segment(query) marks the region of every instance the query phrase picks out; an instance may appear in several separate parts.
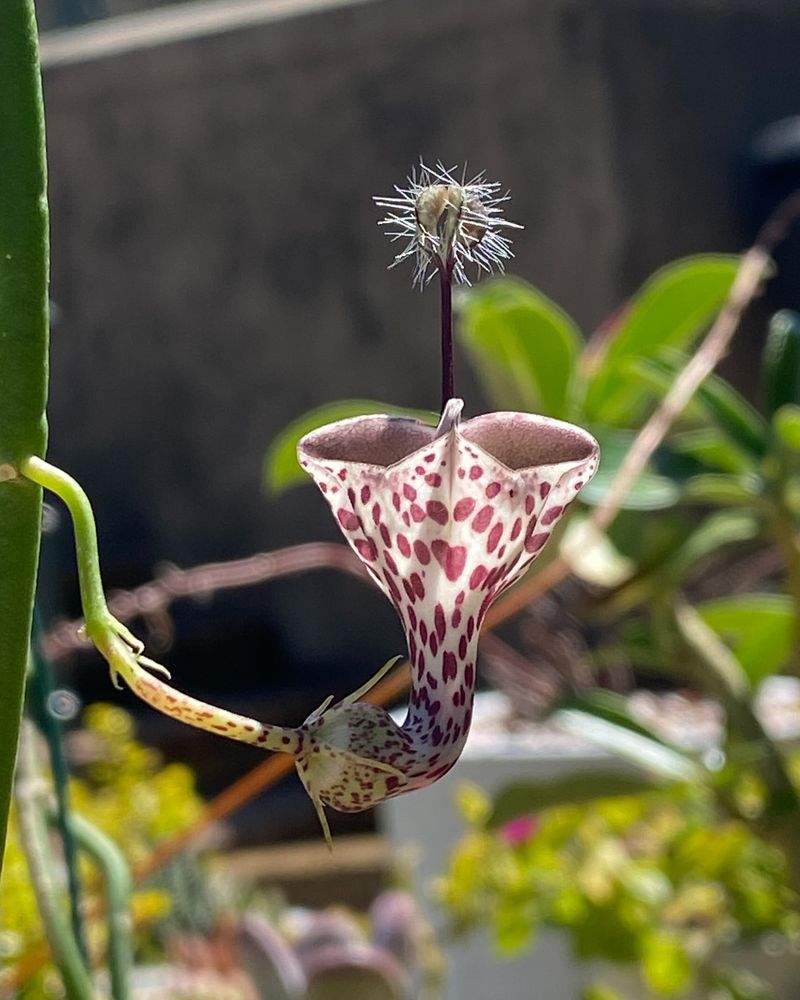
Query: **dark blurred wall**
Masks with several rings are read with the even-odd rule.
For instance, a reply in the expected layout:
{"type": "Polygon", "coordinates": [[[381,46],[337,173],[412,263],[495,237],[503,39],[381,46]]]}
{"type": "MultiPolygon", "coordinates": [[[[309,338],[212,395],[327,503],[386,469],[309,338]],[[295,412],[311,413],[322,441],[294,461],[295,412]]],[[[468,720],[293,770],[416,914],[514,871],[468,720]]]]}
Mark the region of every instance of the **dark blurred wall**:
{"type": "MultiPolygon", "coordinates": [[[[260,488],[261,465],[267,442],[290,418],[324,401],[355,394],[430,408],[437,403],[436,295],[411,291],[409,269],[386,272],[393,250],[381,234],[371,196],[388,193],[420,156],[486,169],[513,192],[508,215],[527,226],[516,238],[514,272],[534,281],[590,330],[655,267],[677,256],[705,250],[738,250],[750,236],[742,156],[756,129],[800,109],[800,8],[794,0],[595,0],[366,0],[350,4],[259,3],[173,8],[44,38],[53,229],[53,297],[59,309],[52,354],[52,457],[79,476],[95,501],[109,583],[144,580],[160,559],[188,565],[303,540],[337,537],[321,498],[309,488],[269,501],[260,488]]],[[[271,678],[287,659],[308,665],[346,662],[356,673],[403,648],[388,605],[378,596],[329,573],[212,606],[231,631],[262,636],[251,671],[271,678]]],[[[458,379],[473,413],[481,405],[462,366],[458,379]]]]}

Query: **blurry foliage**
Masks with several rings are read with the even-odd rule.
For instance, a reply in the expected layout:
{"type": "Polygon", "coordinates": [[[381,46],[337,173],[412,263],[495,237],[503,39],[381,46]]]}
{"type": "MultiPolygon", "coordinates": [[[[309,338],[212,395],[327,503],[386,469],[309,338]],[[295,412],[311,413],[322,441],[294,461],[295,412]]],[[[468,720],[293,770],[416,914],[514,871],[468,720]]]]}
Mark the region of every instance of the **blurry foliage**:
{"type": "MultiPolygon", "coordinates": [[[[194,775],[187,766],[176,763],[164,765],[158,752],[136,741],[132,717],[124,710],[107,704],[94,704],[85,709],[82,729],[73,733],[73,746],[86,761],[82,777],[69,781],[73,809],[113,839],[132,866],[148,857],[160,841],[191,824],[200,815],[203,804],[194,787],[194,775]]],[[[42,927],[21,846],[13,808],[0,890],[4,905],[0,911],[0,962],[12,964],[42,940],[42,927]]],[[[145,887],[134,894],[132,905],[135,923],[152,923],[169,915],[172,904],[170,893],[161,888],[145,887]]],[[[34,978],[19,995],[20,1000],[43,1000],[54,995],[52,974],[48,968],[34,978]]],[[[81,869],[86,886],[92,888],[96,872],[87,862],[81,869]]],[[[92,944],[102,945],[103,927],[92,925],[92,944]]]]}
{"type": "MultiPolygon", "coordinates": [[[[531,946],[541,926],[554,926],[567,930],[576,957],[634,964],[649,995],[672,997],[692,986],[705,990],[735,973],[725,965],[725,950],[736,940],[757,940],[763,934],[781,935],[789,946],[800,949],[800,914],[796,895],[787,886],[786,863],[781,853],[756,835],[740,819],[719,817],[714,796],[703,785],[685,784],[661,791],[596,800],[590,804],[557,806],[541,813],[522,838],[512,824],[493,831],[486,825],[494,807],[476,787],[464,786],[459,793],[459,808],[471,828],[453,854],[445,874],[434,889],[456,932],[487,924],[497,949],[511,954],[531,946]]],[[[728,992],[719,997],[760,997],[763,993],[728,992]]],[[[616,997],[599,986],[587,997],[616,997]]]]}

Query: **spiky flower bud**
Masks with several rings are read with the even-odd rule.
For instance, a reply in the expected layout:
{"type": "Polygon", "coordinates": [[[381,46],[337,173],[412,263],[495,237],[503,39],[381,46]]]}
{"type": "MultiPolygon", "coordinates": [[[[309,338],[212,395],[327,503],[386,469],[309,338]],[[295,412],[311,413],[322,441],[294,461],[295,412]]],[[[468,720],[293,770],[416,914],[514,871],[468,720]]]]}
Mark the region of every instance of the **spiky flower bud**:
{"type": "Polygon", "coordinates": [[[508,200],[508,194],[499,194],[500,183],[486,181],[483,172],[468,181],[463,173],[460,182],[455,175],[455,168],[448,170],[440,163],[433,169],[420,162],[419,173],[413,170],[406,188],[396,187],[398,197],[375,197],[376,204],[389,210],[389,215],[379,224],[391,227],[387,231],[392,240],[407,239],[407,245],[395,258],[392,267],[414,255],[417,263],[413,282],[422,286],[438,271],[450,274],[459,282],[469,284],[465,265],[472,264],[479,271],[503,270],[503,261],[512,257],[511,241],[498,230],[523,227],[502,218],[501,205],[508,200]]]}

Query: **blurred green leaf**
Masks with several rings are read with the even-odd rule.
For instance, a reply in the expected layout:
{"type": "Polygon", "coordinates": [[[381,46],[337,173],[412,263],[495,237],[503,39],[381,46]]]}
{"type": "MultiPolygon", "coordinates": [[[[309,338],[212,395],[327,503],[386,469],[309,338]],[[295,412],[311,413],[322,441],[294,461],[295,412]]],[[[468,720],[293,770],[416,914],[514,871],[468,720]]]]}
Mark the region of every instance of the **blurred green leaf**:
{"type": "Polygon", "coordinates": [[[722,506],[754,505],[762,494],[762,479],[752,475],[739,476],[709,473],[695,476],[689,479],[685,485],[682,499],[686,502],[722,506]]]}
{"type": "MultiPolygon", "coordinates": [[[[708,420],[748,453],[757,458],[763,456],[768,442],[768,425],[764,419],[738,392],[719,376],[711,374],[704,381],[698,390],[689,408],[699,408],[708,420]]],[[[671,352],[661,354],[658,358],[639,359],[631,363],[632,368],[642,380],[647,381],[662,394],[667,391],[689,360],[686,356],[671,352]]]]}
{"type": "Polygon", "coordinates": [[[726,299],[739,265],[739,258],[725,255],[700,255],[673,262],[655,273],[627,305],[613,331],[610,342],[598,367],[592,376],[585,403],[587,419],[628,427],[638,414],[642,401],[641,387],[630,373],[621,371],[621,364],[626,358],[652,356],[667,347],[686,348],[710,324],[726,299]]]}
{"type": "Polygon", "coordinates": [[[794,622],[793,604],[788,595],[778,594],[755,593],[715,599],[699,605],[697,610],[704,622],[714,630],[729,646],[745,672],[752,686],[756,686],[760,681],[782,669],[790,660],[794,622]]]}
{"type": "Polygon", "coordinates": [[[685,754],[630,729],[584,711],[568,709],[556,712],[553,717],[560,727],[629,761],[658,779],[675,782],[701,780],[703,772],[701,767],[685,754]]]}
{"type": "Polygon", "coordinates": [[[568,389],[583,342],[579,329],[565,312],[533,287],[518,279],[499,278],[463,292],[457,301],[458,329],[476,374],[489,398],[500,409],[531,411],[558,417],[567,415],[568,389]]]}
{"type": "Polygon", "coordinates": [[[686,949],[686,944],[678,934],[667,931],[654,931],[644,938],[642,952],[642,971],[643,977],[649,988],[661,994],[672,995],[679,993],[688,987],[692,979],[692,964],[686,949]]]}
{"type": "Polygon", "coordinates": [[[716,428],[708,427],[673,435],[670,439],[669,447],[680,454],[691,458],[702,465],[729,473],[740,474],[752,472],[754,465],[752,456],[740,448],[726,436],[716,428]]]}
{"type": "Polygon", "coordinates": [[[312,481],[298,464],[296,452],[298,442],[306,434],[326,424],[362,415],[383,414],[413,418],[435,426],[439,416],[429,411],[410,409],[372,400],[350,399],[326,404],[304,414],[294,420],[275,437],[268,449],[264,465],[263,480],[266,490],[273,495],[300,484],[312,481]]]}
{"type": "Polygon", "coordinates": [[[661,787],[661,782],[655,778],[651,772],[643,769],[637,772],[631,770],[621,771],[619,764],[609,759],[607,766],[595,766],[583,773],[569,774],[560,778],[528,779],[515,782],[505,787],[496,798],[489,822],[490,827],[500,826],[520,816],[533,815],[550,808],[567,805],[576,805],[611,797],[634,795],[661,787]]]}
{"type": "MultiPolygon", "coordinates": [[[[589,505],[597,505],[604,500],[635,438],[635,433],[617,428],[595,426],[591,429],[600,443],[601,457],[599,469],[593,480],[585,485],[581,493],[581,499],[589,505]]],[[[674,506],[680,497],[680,488],[673,480],[652,471],[645,471],[637,479],[622,503],[622,510],[656,510],[674,506]]]]}
{"type": "Polygon", "coordinates": [[[770,322],[762,358],[762,389],[766,411],[770,416],[786,404],[800,404],[800,315],[787,309],[774,314],[770,322]]]}
{"type": "Polygon", "coordinates": [[[695,564],[717,552],[722,546],[750,541],[758,537],[761,531],[761,521],[757,516],[747,511],[737,510],[722,510],[709,515],[700,525],[681,545],[659,571],[665,582],[669,581],[669,585],[679,585],[695,564]]]}
{"type": "Polygon", "coordinates": [[[783,445],[793,451],[800,452],[800,406],[792,404],[785,404],[774,413],[772,422],[776,435],[783,445]]]}

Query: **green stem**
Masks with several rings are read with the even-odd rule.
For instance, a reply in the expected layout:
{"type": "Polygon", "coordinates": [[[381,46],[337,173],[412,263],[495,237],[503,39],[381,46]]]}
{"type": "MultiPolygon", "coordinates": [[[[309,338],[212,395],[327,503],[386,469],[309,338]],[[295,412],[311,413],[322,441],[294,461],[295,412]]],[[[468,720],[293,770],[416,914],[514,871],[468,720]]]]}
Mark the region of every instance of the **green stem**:
{"type": "Polygon", "coordinates": [[[110,614],[104,595],[100,569],[96,526],[90,502],[82,487],[68,474],[37,457],[29,457],[22,462],[20,468],[24,476],[55,493],[65,502],[73,520],[81,598],[85,620],[85,633],[108,663],[115,684],[121,676],[134,693],[152,706],[184,723],[242,742],[294,755],[299,750],[300,740],[296,730],[266,724],[193,698],[174,689],[153,674],[161,674],[169,678],[169,672],[162,666],[143,656],[143,644],[121,623],[110,614]]]}
{"type": "Polygon", "coordinates": [[[130,899],[133,887],[129,867],[122,853],[110,839],[93,825],[78,815],[72,814],[68,821],[71,832],[84,852],[90,856],[104,875],[107,906],[108,960],[112,1000],[130,1000],[130,974],[133,963],[132,934],[132,920],[130,910],[130,899]]]}
{"type": "Polygon", "coordinates": [[[82,896],[75,839],[69,824],[70,806],[69,783],[69,770],[63,746],[60,723],[52,709],[51,704],[54,688],[52,667],[41,652],[41,631],[37,614],[34,618],[34,642],[32,646],[32,669],[28,693],[28,710],[34,717],[47,742],[56,800],[56,823],[61,841],[67,875],[71,914],[72,931],[84,960],[88,962],[88,952],[82,918],[82,896]]]}
{"type": "Polygon", "coordinates": [[[773,536],[783,558],[786,576],[786,589],[793,603],[794,611],[792,658],[792,664],[794,675],[800,675],[800,546],[795,528],[794,518],[781,499],[775,504],[770,521],[773,536]]]}
{"type": "Polygon", "coordinates": [[[26,478],[51,491],[61,498],[67,506],[73,523],[78,569],[80,595],[88,637],[94,641],[96,637],[91,633],[104,625],[110,617],[104,593],[100,569],[98,541],[96,526],[89,498],[78,482],[65,472],[40,458],[34,456],[25,459],[19,469],[26,478]]]}
{"type": "Polygon", "coordinates": [[[5,0],[0,31],[0,369],[3,385],[0,395],[0,674],[0,861],[1,867],[19,729],[29,644],[41,527],[41,489],[17,477],[18,464],[27,456],[44,454],[46,445],[45,411],[47,388],[48,340],[48,227],[43,109],[34,0],[5,0]]]}
{"type": "Polygon", "coordinates": [[[68,1000],[93,1000],[93,991],[89,975],[71,930],[70,924],[59,906],[60,889],[55,874],[55,864],[51,853],[42,800],[45,792],[36,761],[35,730],[32,723],[24,722],[21,734],[18,771],[15,793],[21,843],[26,859],[39,913],[54,960],[60,971],[68,1000]]]}

